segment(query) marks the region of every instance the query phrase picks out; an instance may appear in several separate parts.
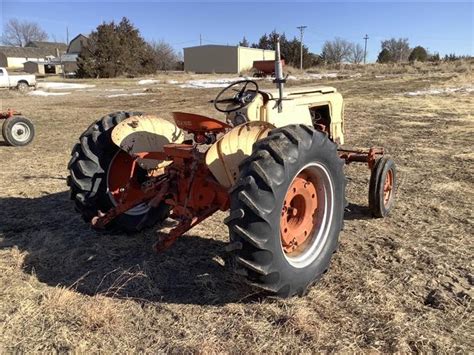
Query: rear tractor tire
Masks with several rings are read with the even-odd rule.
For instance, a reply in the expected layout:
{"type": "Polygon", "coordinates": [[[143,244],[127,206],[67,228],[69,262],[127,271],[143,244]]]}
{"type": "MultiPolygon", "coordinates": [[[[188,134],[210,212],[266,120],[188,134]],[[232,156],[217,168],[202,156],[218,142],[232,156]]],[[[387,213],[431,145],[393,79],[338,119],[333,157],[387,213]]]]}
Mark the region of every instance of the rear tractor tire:
{"type": "MultiPolygon", "coordinates": [[[[68,177],[68,184],[70,188],[70,198],[74,200],[76,209],[82,216],[85,221],[89,222],[100,211],[104,213],[112,208],[120,197],[120,188],[126,185],[129,179],[132,158],[113,143],[111,139],[112,129],[123,120],[132,116],[140,116],[140,112],[116,112],[105,116],[93,123],[80,137],[80,142],[74,146],[68,166],[70,173],[68,177]]],[[[163,203],[156,207],[151,207],[146,204],[141,204],[118,216],[108,224],[106,229],[110,231],[122,231],[132,233],[162,222],[167,218],[170,209],[163,203]]],[[[143,180],[146,176],[146,171],[137,167],[137,181],[143,180]]],[[[126,196],[131,196],[140,188],[132,186],[126,196]]]]}
{"type": "Polygon", "coordinates": [[[5,141],[8,145],[15,146],[24,146],[29,144],[33,140],[35,133],[35,129],[33,123],[28,118],[21,116],[13,116],[8,118],[3,122],[2,129],[2,135],[5,141]]]}
{"type": "Polygon", "coordinates": [[[385,156],[377,160],[373,169],[372,170],[369,185],[369,208],[373,216],[379,218],[386,217],[394,207],[395,199],[395,193],[397,186],[397,178],[394,160],[389,157],[385,156]]]}
{"type": "Polygon", "coordinates": [[[234,257],[236,272],[245,276],[251,284],[282,297],[305,294],[308,287],[317,281],[328,268],[332,256],[338,245],[339,233],[342,228],[345,202],[345,178],[343,170],[344,161],[338,157],[336,144],[330,140],[326,134],[304,125],[292,125],[270,131],[269,136],[255,143],[252,155],[240,164],[240,178],[231,192],[230,216],[225,220],[229,228],[231,242],[234,247],[234,257]]]}

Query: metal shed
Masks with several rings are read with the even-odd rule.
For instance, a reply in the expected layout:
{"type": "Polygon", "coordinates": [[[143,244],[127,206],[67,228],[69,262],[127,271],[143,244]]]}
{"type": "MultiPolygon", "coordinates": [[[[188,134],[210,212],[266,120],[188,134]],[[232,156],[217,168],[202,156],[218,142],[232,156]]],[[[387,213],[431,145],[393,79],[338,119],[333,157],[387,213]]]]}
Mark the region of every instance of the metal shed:
{"type": "Polygon", "coordinates": [[[34,61],[28,61],[24,63],[24,71],[28,73],[35,74],[42,76],[49,74],[60,74],[63,72],[61,63],[56,62],[34,61]]]}
{"type": "Polygon", "coordinates": [[[184,70],[199,73],[235,73],[239,74],[244,71],[249,70],[253,66],[253,61],[260,60],[271,60],[275,58],[275,51],[238,46],[214,45],[204,45],[200,46],[184,48],[184,70]]]}

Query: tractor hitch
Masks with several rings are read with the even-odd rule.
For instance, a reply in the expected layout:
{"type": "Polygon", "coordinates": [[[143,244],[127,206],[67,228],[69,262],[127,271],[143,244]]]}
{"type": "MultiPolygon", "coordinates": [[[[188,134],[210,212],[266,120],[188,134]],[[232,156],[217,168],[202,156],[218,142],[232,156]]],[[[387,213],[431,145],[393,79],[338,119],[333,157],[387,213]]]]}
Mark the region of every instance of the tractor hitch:
{"type": "Polygon", "coordinates": [[[371,171],[373,169],[378,158],[384,155],[384,148],[378,147],[371,147],[368,151],[364,150],[359,150],[341,149],[343,148],[338,149],[339,157],[344,160],[347,165],[353,162],[366,163],[371,171]]]}
{"type": "Polygon", "coordinates": [[[159,238],[154,247],[156,251],[163,251],[170,247],[178,237],[220,209],[224,211],[229,208],[229,195],[228,190],[217,182],[212,176],[205,162],[205,155],[200,152],[195,144],[168,144],[163,147],[163,151],[157,152],[140,152],[134,154],[129,179],[126,185],[120,188],[121,196],[116,206],[112,208],[106,213],[99,211],[97,215],[91,219],[91,223],[94,228],[103,229],[119,215],[142,203],[146,203],[151,207],[156,207],[163,203],[170,207],[170,218],[178,221],[177,225],[167,234],[160,233],[159,238]],[[149,180],[140,185],[140,195],[130,198],[128,193],[135,180],[135,172],[138,165],[138,159],[150,159],[167,160],[173,162],[164,168],[164,174],[149,180]]]}

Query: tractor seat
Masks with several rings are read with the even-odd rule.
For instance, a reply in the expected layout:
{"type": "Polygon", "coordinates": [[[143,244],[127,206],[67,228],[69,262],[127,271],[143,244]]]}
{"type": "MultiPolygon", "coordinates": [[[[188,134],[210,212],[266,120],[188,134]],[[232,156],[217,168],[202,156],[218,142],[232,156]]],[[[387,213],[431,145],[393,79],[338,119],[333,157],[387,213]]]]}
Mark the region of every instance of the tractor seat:
{"type": "Polygon", "coordinates": [[[173,112],[173,117],[177,126],[182,129],[189,132],[196,133],[203,133],[210,132],[217,133],[222,132],[233,127],[228,124],[216,119],[196,114],[191,113],[179,112],[173,112]]]}

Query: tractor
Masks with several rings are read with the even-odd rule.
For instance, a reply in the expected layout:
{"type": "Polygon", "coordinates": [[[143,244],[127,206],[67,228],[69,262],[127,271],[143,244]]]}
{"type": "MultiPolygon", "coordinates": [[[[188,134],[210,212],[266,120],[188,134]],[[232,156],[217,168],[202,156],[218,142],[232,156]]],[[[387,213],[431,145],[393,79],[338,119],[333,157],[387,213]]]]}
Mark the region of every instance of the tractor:
{"type": "Polygon", "coordinates": [[[340,93],[332,87],[306,87],[285,91],[278,41],[275,62],[275,90],[261,90],[255,80],[239,80],[224,88],[212,102],[217,111],[225,113],[225,121],[192,113],[174,112],[172,121],[136,112],[117,112],[106,116],[93,123],[80,137],[70,156],[68,184],[77,210],[96,230],[137,232],[149,227],[160,229],[167,218],[174,220],[174,227],[167,233],[159,232],[154,248],[160,253],[170,247],[176,239],[218,211],[230,211],[224,221],[229,230],[230,241],[226,248],[235,272],[257,287],[279,297],[303,295],[328,269],[332,255],[337,249],[346,205],[344,164],[363,163],[370,169],[369,206],[374,217],[386,217],[393,208],[396,188],[396,173],[394,161],[380,148],[357,150],[344,149],[343,100],[340,93]]]}
{"type": "Polygon", "coordinates": [[[29,144],[33,140],[35,132],[34,126],[30,119],[21,115],[21,113],[12,109],[9,109],[5,112],[0,112],[0,120],[4,120],[2,127],[2,135],[6,143],[11,146],[24,146],[29,144]]]}

